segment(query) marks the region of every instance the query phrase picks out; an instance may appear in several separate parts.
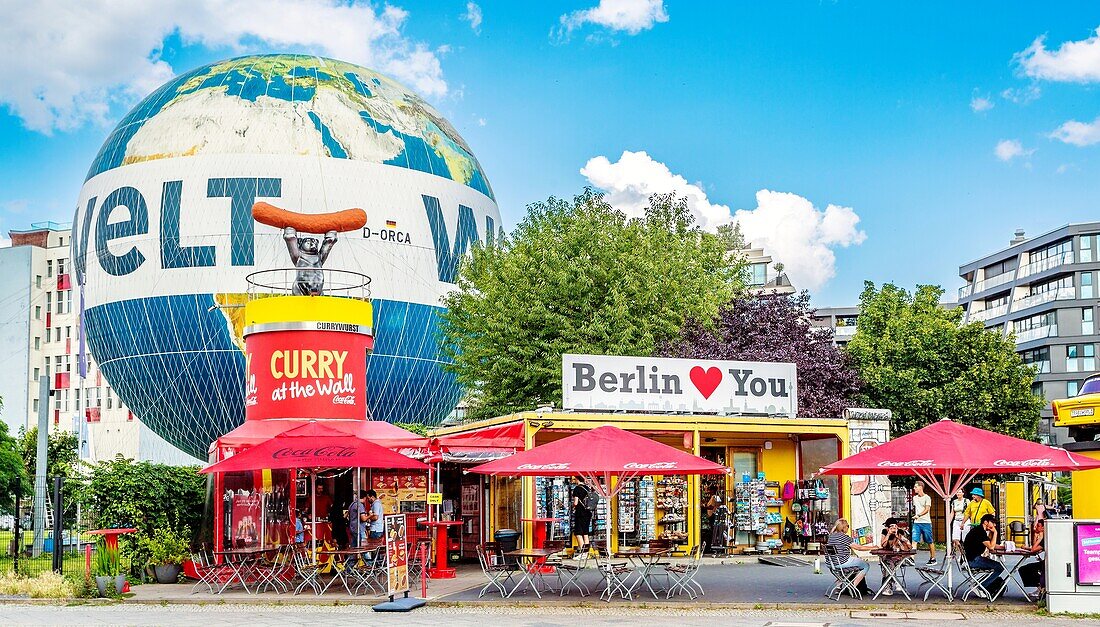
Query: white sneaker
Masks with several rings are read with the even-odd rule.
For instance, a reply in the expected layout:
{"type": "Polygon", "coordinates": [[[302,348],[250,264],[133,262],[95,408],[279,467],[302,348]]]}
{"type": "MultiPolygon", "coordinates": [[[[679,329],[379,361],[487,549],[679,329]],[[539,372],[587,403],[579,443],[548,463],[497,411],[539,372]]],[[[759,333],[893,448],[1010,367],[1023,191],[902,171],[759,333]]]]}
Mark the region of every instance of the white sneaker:
{"type": "Polygon", "coordinates": [[[887,588],[883,590],[882,594],[884,595],[882,596],[892,596],[894,593],[892,587],[887,587],[887,588]]]}

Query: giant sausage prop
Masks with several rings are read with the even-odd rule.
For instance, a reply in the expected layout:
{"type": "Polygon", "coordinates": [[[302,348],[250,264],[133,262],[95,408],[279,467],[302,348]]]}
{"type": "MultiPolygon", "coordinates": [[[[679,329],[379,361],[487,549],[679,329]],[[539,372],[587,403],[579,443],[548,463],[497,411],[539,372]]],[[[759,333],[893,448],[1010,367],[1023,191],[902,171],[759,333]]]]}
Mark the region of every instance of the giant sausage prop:
{"type": "Polygon", "coordinates": [[[291,227],[300,232],[319,234],[326,233],[330,231],[345,232],[357,230],[363,228],[367,222],[367,214],[361,208],[354,208],[335,212],[316,214],[306,214],[282,209],[263,201],[254,203],[252,210],[252,215],[257,222],[280,229],[291,227]]]}

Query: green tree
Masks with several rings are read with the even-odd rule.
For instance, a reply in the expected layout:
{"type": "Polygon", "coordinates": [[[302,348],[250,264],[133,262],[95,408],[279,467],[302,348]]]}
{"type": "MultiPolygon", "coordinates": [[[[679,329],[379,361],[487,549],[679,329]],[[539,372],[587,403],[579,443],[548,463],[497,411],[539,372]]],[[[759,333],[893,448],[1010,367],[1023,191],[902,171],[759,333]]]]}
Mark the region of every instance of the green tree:
{"type": "Polygon", "coordinates": [[[731,234],[721,238],[695,227],[685,200],[669,195],[653,196],[643,218],[631,219],[609,205],[601,195],[588,189],[571,201],[553,198],[527,206],[527,215],[511,235],[493,245],[475,248],[460,269],[456,290],[447,297],[444,319],[445,346],[460,383],[471,391],[470,417],[481,417],[530,408],[541,402],[561,403],[561,354],[566,353],[651,355],[659,342],[676,336],[687,317],[712,320],[720,305],[739,295],[744,284],[742,256],[729,252],[731,234]]]}
{"type": "Polygon", "coordinates": [[[861,296],[857,331],[846,348],[864,383],[862,399],[866,406],[893,410],[895,436],[910,432],[943,418],[950,418],[969,425],[1028,439],[1034,439],[1043,400],[1031,393],[1034,370],[1024,364],[1016,352],[1014,339],[986,329],[980,322],[961,326],[962,309],[945,309],[938,304],[944,290],[937,286],[918,286],[914,294],[892,284],[884,284],[880,290],[868,281],[861,296]]]}
{"type": "Polygon", "coordinates": [[[157,529],[167,529],[180,534],[199,529],[202,521],[206,496],[206,478],[198,473],[198,467],[185,467],[139,462],[120,456],[92,465],[78,496],[86,514],[94,525],[101,527],[133,527],[146,537],[152,537],[157,529]]]}
{"type": "MultiPolygon", "coordinates": [[[[8,433],[8,425],[0,419],[0,513],[11,513],[14,508],[14,499],[17,494],[27,494],[29,490],[29,484],[21,458],[20,457],[19,442],[8,433]]],[[[2,408],[2,399],[0,399],[0,408],[2,408]]]]}
{"type": "MultiPolygon", "coordinates": [[[[55,430],[48,433],[47,442],[47,477],[60,476],[68,478],[75,478],[79,476],[79,444],[77,436],[72,432],[65,430],[55,430]]],[[[28,477],[33,477],[36,472],[38,427],[32,427],[31,429],[22,431],[20,440],[21,456],[28,477]]]]}

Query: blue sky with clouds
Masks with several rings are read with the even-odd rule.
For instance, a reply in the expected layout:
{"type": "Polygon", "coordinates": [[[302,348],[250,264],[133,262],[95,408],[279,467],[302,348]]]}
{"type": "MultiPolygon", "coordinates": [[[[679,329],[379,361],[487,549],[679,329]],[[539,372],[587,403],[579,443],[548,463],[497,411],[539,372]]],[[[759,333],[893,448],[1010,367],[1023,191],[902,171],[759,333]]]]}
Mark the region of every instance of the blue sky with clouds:
{"type": "Polygon", "coordinates": [[[687,196],[699,220],[709,228],[734,219],[785,263],[799,286],[811,288],[818,306],[855,303],[864,280],[943,284],[953,293],[959,265],[1003,246],[1018,227],[1032,236],[1070,222],[1100,219],[1100,6],[1095,3],[1022,3],[742,2],[719,3],[648,0],[582,0],[542,3],[395,0],[390,6],[319,0],[167,0],[155,3],[45,1],[16,11],[0,28],[0,172],[0,232],[45,219],[68,221],[89,164],[112,125],[143,95],[175,73],[219,59],[256,51],[302,51],[332,56],[385,71],[424,95],[452,121],[476,152],[496,192],[507,228],[519,221],[526,203],[595,185],[626,213],[636,213],[649,193],[674,191],[687,196]]]}

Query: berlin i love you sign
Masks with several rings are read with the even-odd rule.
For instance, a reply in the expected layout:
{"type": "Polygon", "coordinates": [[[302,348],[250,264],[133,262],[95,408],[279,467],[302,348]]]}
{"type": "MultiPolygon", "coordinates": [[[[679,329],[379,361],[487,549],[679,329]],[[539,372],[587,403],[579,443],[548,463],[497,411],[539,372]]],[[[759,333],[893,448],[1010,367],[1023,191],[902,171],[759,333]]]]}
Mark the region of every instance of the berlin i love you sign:
{"type": "Polygon", "coordinates": [[[616,410],[797,416],[797,371],[794,363],[721,361],[620,356],[582,355],[564,354],[563,359],[563,404],[565,409],[584,410],[616,410]]]}

